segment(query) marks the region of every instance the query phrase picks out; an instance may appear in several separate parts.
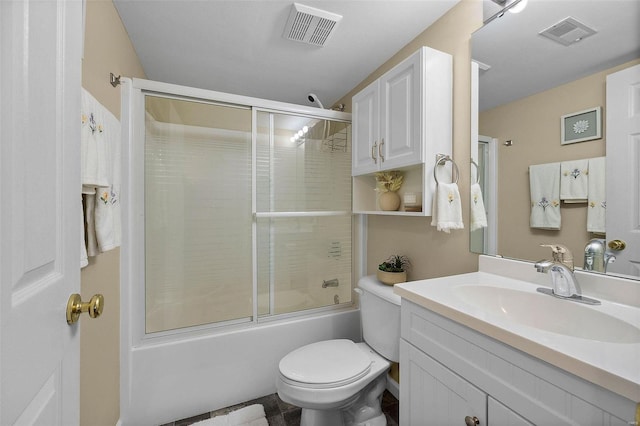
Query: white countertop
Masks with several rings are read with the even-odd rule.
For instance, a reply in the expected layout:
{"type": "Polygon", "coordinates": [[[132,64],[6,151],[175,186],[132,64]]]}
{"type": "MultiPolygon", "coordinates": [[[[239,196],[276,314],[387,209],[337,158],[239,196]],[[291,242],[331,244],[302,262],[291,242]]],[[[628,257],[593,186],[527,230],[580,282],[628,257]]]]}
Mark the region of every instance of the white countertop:
{"type": "MultiPolygon", "coordinates": [[[[486,272],[476,272],[467,274],[396,284],[393,291],[403,298],[553,365],[636,402],[640,402],[640,341],[619,343],[575,337],[544,330],[508,319],[507,311],[492,313],[477,304],[459,296],[460,286],[488,286],[535,293],[538,297],[549,297],[549,309],[556,314],[567,304],[577,302],[562,300],[535,292],[540,285],[486,272]]],[[[612,316],[640,329],[640,308],[601,299],[602,305],[586,307],[602,314],[612,316]]],[[[566,321],[571,327],[572,315],[567,314],[566,321]]],[[[577,321],[572,325],[578,327],[585,326],[577,321]]],[[[545,312],[537,312],[538,316],[545,312]]]]}

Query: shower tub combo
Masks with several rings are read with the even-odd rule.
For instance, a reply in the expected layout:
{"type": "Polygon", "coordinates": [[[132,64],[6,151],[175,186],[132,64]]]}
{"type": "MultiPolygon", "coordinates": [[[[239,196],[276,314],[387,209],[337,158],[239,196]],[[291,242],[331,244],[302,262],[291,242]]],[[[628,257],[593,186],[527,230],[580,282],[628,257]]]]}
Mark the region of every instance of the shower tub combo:
{"type": "Polygon", "coordinates": [[[288,352],[305,344],[338,337],[361,341],[359,315],[352,303],[352,242],[361,227],[351,215],[351,114],[135,79],[123,80],[122,113],[123,135],[123,242],[121,254],[121,425],[160,424],[274,393],[278,361],[288,352]]]}

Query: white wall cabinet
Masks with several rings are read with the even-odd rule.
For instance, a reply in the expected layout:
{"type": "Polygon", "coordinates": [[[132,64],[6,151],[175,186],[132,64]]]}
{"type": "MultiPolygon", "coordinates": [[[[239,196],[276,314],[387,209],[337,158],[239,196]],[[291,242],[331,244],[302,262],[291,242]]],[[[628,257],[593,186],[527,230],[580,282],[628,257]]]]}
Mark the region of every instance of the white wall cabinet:
{"type": "Polygon", "coordinates": [[[407,300],[402,299],[400,370],[400,424],[404,426],[457,424],[465,426],[465,417],[476,417],[480,425],[500,426],[551,425],[614,425],[619,426],[633,424],[636,407],[635,402],[575,376],[419,306],[407,300]]]}
{"type": "MultiPolygon", "coordinates": [[[[352,172],[354,179],[354,213],[385,213],[377,209],[374,174],[379,171],[396,170],[415,175],[408,178],[415,187],[399,192],[416,192],[422,195],[423,208],[419,215],[430,215],[431,195],[435,186],[432,175],[437,153],[450,155],[452,150],[452,56],[428,47],[422,47],[353,97],[352,102],[352,127],[353,131],[352,172]]],[[[390,214],[406,213],[401,211],[390,214]]]]}

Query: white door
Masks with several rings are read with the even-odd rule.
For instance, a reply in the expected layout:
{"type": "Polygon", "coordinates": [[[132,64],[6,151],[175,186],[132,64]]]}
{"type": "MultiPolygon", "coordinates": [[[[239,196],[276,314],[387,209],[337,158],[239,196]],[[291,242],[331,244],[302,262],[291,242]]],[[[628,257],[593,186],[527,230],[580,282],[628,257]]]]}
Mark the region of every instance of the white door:
{"type": "Polygon", "coordinates": [[[626,244],[626,249],[612,252],[616,255],[616,261],[608,266],[608,271],[640,277],[640,64],[607,76],[606,125],[607,180],[606,185],[607,201],[606,226],[608,243],[614,240],[623,240],[626,244]]]}
{"type": "Polygon", "coordinates": [[[0,6],[0,336],[0,425],[20,424],[73,425],[79,423],[79,328],[67,325],[65,312],[69,295],[79,291],[80,229],[80,106],[82,19],[82,1],[76,0],[1,0],[0,6]]]}

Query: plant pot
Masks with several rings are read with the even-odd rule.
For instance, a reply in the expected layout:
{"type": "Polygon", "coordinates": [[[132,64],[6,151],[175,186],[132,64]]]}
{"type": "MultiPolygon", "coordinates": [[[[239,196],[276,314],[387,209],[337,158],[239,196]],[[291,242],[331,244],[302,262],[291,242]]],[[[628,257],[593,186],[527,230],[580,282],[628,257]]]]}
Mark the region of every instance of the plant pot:
{"type": "Polygon", "coordinates": [[[401,272],[392,272],[382,271],[378,269],[377,272],[377,276],[378,280],[385,284],[389,285],[393,285],[399,283],[406,282],[407,276],[405,271],[401,272]]]}
{"type": "Polygon", "coordinates": [[[400,206],[401,201],[400,197],[396,192],[392,191],[388,191],[380,194],[378,201],[381,210],[386,211],[397,211],[400,206]]]}

